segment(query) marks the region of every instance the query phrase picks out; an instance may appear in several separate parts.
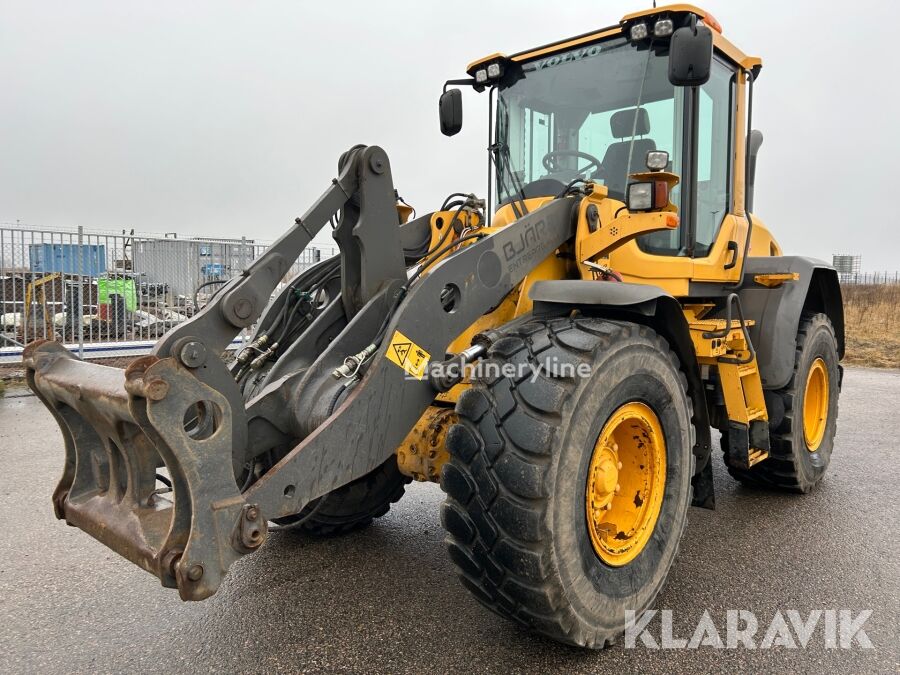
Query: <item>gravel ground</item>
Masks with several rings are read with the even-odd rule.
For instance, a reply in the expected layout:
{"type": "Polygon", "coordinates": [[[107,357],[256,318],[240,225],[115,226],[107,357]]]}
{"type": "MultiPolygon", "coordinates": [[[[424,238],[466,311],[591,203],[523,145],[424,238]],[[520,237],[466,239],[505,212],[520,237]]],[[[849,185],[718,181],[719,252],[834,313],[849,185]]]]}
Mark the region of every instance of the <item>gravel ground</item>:
{"type": "MultiPolygon", "coordinates": [[[[693,509],[679,556],[655,607],[673,610],[675,636],[689,638],[705,609],[724,638],[727,609],[751,610],[760,622],[758,641],[777,611],[826,609],[873,610],[864,627],[874,649],[826,649],[821,626],[805,648],[656,650],[618,646],[596,653],[570,648],[541,639],[481,608],[461,587],[444,552],[438,509],[443,495],[435,485],[414,485],[391,513],[366,531],[338,539],[316,540],[277,531],[263,549],[236,564],[217,595],[205,602],[186,604],[148,575],[85,535],[53,518],[49,497],[62,466],[62,445],[56,426],[37,400],[14,388],[0,402],[0,459],[9,472],[0,496],[0,636],[0,660],[4,672],[68,673],[73,672],[337,671],[376,672],[734,672],[776,670],[799,672],[898,672],[900,624],[900,471],[897,460],[900,431],[900,372],[847,369],[836,447],[828,477],[813,495],[797,496],[746,490],[731,479],[716,460],[717,511],[693,509]]],[[[659,621],[653,620],[650,633],[660,638],[659,621]]]]}

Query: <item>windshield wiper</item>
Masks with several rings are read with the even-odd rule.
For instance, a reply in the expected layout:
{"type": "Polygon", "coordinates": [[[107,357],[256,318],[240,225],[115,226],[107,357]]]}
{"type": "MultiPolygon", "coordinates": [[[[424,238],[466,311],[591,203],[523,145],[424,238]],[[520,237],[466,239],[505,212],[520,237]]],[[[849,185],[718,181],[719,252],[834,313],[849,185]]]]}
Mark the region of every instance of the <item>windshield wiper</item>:
{"type": "Polygon", "coordinates": [[[508,145],[498,141],[493,144],[488,148],[490,156],[494,164],[498,176],[501,180],[501,188],[514,196],[518,196],[521,209],[517,208],[516,200],[510,203],[518,219],[529,213],[525,200],[524,187],[512,169],[508,145]],[[505,184],[505,179],[507,173],[513,189],[506,189],[511,187],[505,184]]]}
{"type": "Polygon", "coordinates": [[[644,68],[639,89],[634,117],[626,167],[626,174],[624,178],[623,184],[627,184],[631,169],[635,139],[639,114],[643,97],[644,87],[647,78],[647,74],[652,54],[653,41],[651,39],[651,44],[647,51],[647,58],[644,64],[644,68]]]}

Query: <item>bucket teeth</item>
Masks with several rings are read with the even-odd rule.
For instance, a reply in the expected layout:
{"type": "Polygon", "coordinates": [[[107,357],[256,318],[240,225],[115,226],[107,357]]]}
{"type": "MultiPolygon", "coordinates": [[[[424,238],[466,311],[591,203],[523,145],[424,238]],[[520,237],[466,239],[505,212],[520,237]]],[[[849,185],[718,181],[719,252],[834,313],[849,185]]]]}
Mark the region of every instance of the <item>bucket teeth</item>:
{"type": "Polygon", "coordinates": [[[30,344],[24,354],[29,386],[53,414],[60,427],[65,442],[65,465],[52,499],[56,516],[79,528],[159,578],[164,586],[177,588],[183,600],[200,600],[214,594],[232,561],[257,548],[266,538],[265,520],[255,505],[247,505],[237,488],[232,467],[232,411],[227,398],[206,385],[173,358],[143,357],[124,370],[83,362],[57,342],[44,342],[30,344]],[[171,490],[159,487],[161,473],[171,484],[171,490]]]}

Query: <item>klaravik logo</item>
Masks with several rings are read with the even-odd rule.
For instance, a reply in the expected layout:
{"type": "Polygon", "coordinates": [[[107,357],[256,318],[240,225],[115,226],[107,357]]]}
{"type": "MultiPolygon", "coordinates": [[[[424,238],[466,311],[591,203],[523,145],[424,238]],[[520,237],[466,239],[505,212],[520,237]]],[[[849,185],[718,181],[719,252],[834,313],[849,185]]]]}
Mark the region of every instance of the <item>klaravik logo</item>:
{"type": "Polygon", "coordinates": [[[708,611],[704,611],[692,633],[677,635],[674,627],[672,610],[648,610],[638,615],[632,610],[626,610],[626,627],[623,644],[627,650],[642,647],[649,649],[696,649],[702,647],[721,649],[768,649],[778,647],[790,649],[820,647],[828,649],[874,649],[873,645],[862,627],[872,614],[872,610],[863,610],[855,614],[849,609],[815,609],[803,615],[797,610],[776,611],[766,625],[752,611],[728,609],[725,614],[724,626],[716,623],[708,611]],[[654,621],[658,614],[659,622],[654,621]]]}

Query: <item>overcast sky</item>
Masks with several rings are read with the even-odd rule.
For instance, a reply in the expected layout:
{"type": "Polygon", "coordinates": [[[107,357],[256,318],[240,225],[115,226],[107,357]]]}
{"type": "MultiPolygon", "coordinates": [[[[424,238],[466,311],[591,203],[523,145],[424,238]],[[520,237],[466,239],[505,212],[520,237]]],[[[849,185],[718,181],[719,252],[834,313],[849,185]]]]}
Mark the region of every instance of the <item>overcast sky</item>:
{"type": "MultiPolygon", "coordinates": [[[[110,1],[12,2],[0,1],[0,222],[121,229],[274,239],[330,183],[340,153],[355,143],[380,144],[391,158],[395,182],[402,195],[422,212],[435,209],[449,191],[486,192],[486,99],[467,91],[464,132],[450,140],[439,134],[436,103],[444,79],[463,76],[466,63],[495,51],[511,53],[617,22],[623,14],[652,4],[627,0],[584,2],[336,2],[110,1]]],[[[766,135],[759,159],[756,210],[788,252],[829,259],[834,252],[861,253],[865,270],[900,269],[897,168],[900,157],[900,112],[892,63],[900,14],[897,4],[858,0],[850,5],[810,2],[715,0],[704,5],[723,23],[725,35],[745,51],[763,57],[764,68],[755,93],[754,125],[766,135]]]]}

